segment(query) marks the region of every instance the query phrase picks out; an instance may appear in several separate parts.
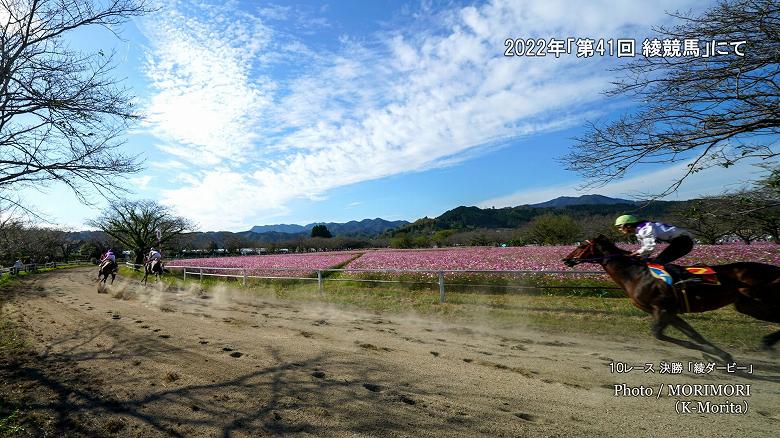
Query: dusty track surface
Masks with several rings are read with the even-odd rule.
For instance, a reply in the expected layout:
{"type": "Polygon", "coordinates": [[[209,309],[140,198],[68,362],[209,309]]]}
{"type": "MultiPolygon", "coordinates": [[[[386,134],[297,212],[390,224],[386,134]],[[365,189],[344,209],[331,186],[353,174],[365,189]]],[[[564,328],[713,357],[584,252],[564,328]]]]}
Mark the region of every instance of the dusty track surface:
{"type": "Polygon", "coordinates": [[[29,336],[37,355],[15,364],[2,364],[11,380],[0,387],[52,418],[51,428],[71,433],[146,436],[257,436],[282,434],[320,436],[670,436],[774,436],[780,426],[780,370],[775,353],[737,354],[738,359],[754,365],[753,375],[741,376],[717,371],[705,376],[685,372],[681,375],[658,374],[659,361],[701,361],[701,356],[655,341],[649,336],[634,346],[587,336],[553,336],[520,328],[509,330],[444,323],[435,319],[352,312],[315,304],[301,304],[254,297],[241,291],[164,290],[160,283],[145,287],[120,277],[105,294],[98,294],[94,269],[78,269],[37,275],[12,287],[16,296],[4,309],[6,316],[20,323],[29,336]],[[751,384],[751,397],[689,397],[715,402],[748,400],[748,414],[675,414],[675,398],[655,395],[661,383],[751,384]],[[608,365],[611,360],[637,364],[656,362],[656,373],[610,374],[608,365]],[[654,397],[614,397],[614,383],[654,387],[654,397]]]}

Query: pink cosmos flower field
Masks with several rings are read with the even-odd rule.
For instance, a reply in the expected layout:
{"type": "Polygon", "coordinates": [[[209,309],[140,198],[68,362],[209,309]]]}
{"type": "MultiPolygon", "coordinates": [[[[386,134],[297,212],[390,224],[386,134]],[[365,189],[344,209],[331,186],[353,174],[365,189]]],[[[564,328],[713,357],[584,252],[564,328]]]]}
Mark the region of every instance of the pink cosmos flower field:
{"type": "Polygon", "coordinates": [[[167,268],[186,267],[213,268],[235,268],[223,271],[219,269],[204,269],[203,273],[241,275],[293,277],[313,275],[317,270],[331,268],[342,265],[360,254],[355,252],[328,252],[326,253],[282,254],[232,257],[185,259],[176,259],[165,265],[167,268]]]}
{"type": "MultiPolygon", "coordinates": [[[[204,267],[245,269],[247,275],[301,276],[311,275],[317,270],[342,266],[347,269],[430,270],[498,270],[565,271],[596,271],[601,269],[598,265],[582,264],[572,268],[565,267],[560,260],[574,250],[573,246],[534,246],[499,248],[495,247],[469,247],[411,250],[380,249],[376,250],[252,256],[199,259],[184,259],[171,261],[167,267],[204,267]]],[[[735,244],[713,245],[699,245],[687,256],[680,260],[679,264],[721,264],[742,261],[752,261],[780,265],[780,245],[769,243],[757,243],[751,245],[735,244]]],[[[636,245],[621,245],[627,249],[634,249],[636,245]]],[[[662,250],[660,245],[655,254],[662,250]]]]}

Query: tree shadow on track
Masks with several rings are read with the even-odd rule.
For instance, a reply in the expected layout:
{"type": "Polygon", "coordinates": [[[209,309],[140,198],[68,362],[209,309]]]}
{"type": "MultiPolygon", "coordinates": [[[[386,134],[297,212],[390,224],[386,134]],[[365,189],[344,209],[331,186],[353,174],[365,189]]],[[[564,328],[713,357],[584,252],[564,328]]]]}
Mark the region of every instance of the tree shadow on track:
{"type": "MultiPolygon", "coordinates": [[[[201,363],[206,356],[159,339],[157,334],[141,334],[115,322],[96,321],[92,319],[76,331],[61,334],[36,353],[29,348],[9,354],[0,351],[0,419],[15,409],[22,411],[21,424],[27,434],[63,436],[243,436],[301,434],[324,436],[364,434],[377,435],[407,435],[466,434],[490,424],[490,419],[449,412],[437,400],[448,400],[449,388],[442,388],[433,395],[419,388],[419,377],[383,370],[373,360],[356,360],[348,354],[333,353],[297,355],[292,359],[273,346],[254,350],[255,356],[218,356],[216,367],[207,368],[201,363]],[[160,376],[158,360],[178,360],[176,369],[183,375],[160,376]],[[242,366],[229,367],[233,360],[242,366]],[[142,362],[146,365],[135,368],[133,364],[142,362]]],[[[16,299],[45,297],[43,290],[31,288],[16,288],[16,299]]]]}
{"type": "MultiPolygon", "coordinates": [[[[100,383],[86,373],[75,373],[75,358],[55,357],[57,366],[34,355],[12,361],[0,361],[0,373],[6,382],[13,382],[31,390],[24,401],[26,411],[53,417],[53,421],[39,431],[67,435],[104,435],[122,432],[140,436],[164,434],[175,436],[207,435],[214,436],[309,433],[321,436],[360,433],[383,434],[413,433],[427,435],[435,433],[442,425],[426,430],[422,424],[410,425],[415,417],[429,417],[434,412],[420,412],[415,415],[410,411],[424,409],[413,400],[431,395],[393,389],[414,386],[412,381],[389,384],[383,382],[373,383],[374,370],[368,367],[352,369],[352,379],[343,379],[329,376],[327,371],[311,372],[328,360],[322,356],[314,356],[305,361],[287,362],[271,349],[270,354],[278,365],[205,384],[192,384],[152,391],[134,398],[124,399],[107,394],[100,383]]],[[[456,425],[448,424],[448,434],[460,430],[465,433],[474,425],[470,419],[464,418],[456,425]]],[[[116,376],[123,385],[148,385],[148,379],[126,376],[116,376]]]]}

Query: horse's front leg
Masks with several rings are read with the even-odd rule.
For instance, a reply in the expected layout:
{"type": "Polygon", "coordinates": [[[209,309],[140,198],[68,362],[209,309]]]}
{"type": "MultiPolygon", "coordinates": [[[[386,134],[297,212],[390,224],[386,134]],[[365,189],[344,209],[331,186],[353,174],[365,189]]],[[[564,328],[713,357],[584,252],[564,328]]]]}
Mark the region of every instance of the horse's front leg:
{"type": "Polygon", "coordinates": [[[715,356],[721,359],[726,363],[730,363],[734,362],[733,357],[728,353],[713,345],[705,339],[686,322],[678,316],[669,312],[668,310],[660,308],[656,308],[654,312],[655,317],[655,321],[652,327],[652,332],[655,338],[659,340],[669,342],[691,349],[702,351],[715,356]],[[665,335],[663,332],[669,325],[671,325],[696,342],[693,342],[684,340],[665,335]]]}
{"type": "Polygon", "coordinates": [[[702,351],[708,352],[722,359],[727,363],[733,363],[734,361],[733,357],[727,352],[719,348],[708,341],[702,336],[688,323],[677,315],[672,315],[670,324],[701,345],[706,348],[702,351]]]}

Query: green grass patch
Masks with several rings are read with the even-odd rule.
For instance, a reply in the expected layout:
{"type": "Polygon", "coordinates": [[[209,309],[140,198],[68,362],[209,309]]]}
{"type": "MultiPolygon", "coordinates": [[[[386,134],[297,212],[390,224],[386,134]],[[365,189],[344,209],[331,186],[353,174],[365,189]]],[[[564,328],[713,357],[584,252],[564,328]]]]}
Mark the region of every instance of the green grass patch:
{"type": "MultiPolygon", "coordinates": [[[[19,424],[21,421],[19,409],[15,409],[6,415],[0,414],[0,436],[11,436],[15,435],[20,434],[26,430],[19,424]]],[[[0,412],[3,412],[3,408],[4,407],[0,406],[0,412]]]]}
{"type": "MultiPolygon", "coordinates": [[[[573,277],[550,274],[520,273],[493,274],[489,273],[446,273],[444,277],[445,289],[450,292],[475,293],[501,293],[512,294],[578,296],[609,297],[622,297],[623,293],[606,276],[589,276],[573,277]]],[[[404,287],[413,290],[424,290],[438,286],[438,273],[414,273],[346,272],[330,276],[331,279],[347,282],[351,279],[355,280],[352,284],[361,284],[367,288],[381,287],[381,283],[396,281],[403,283],[404,287]]]]}
{"type": "Polygon", "coordinates": [[[14,323],[7,318],[4,314],[0,313],[0,357],[10,357],[17,354],[25,348],[26,344],[22,336],[14,323]]]}

